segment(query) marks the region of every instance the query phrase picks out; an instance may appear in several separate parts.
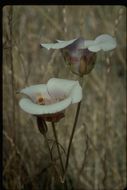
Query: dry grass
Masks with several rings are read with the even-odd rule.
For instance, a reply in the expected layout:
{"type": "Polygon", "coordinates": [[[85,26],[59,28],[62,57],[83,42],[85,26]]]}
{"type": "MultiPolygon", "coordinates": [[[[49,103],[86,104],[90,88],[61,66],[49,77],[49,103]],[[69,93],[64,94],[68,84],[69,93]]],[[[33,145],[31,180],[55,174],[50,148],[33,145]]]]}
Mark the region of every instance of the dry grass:
{"type": "MultiPolygon", "coordinates": [[[[39,47],[39,44],[43,42],[50,42],[59,39],[67,40],[82,36],[87,39],[94,39],[98,34],[107,33],[116,37],[118,45],[116,49],[111,52],[104,53],[102,52],[98,53],[97,61],[94,69],[89,75],[85,76],[83,84],[84,88],[84,96],[81,108],[81,111],[77,128],[74,138],[70,159],[70,164],[68,170],[68,178],[67,180],[69,189],[80,190],[121,190],[125,188],[126,184],[126,120],[125,116],[126,112],[126,51],[126,8],[122,6],[11,6],[7,6],[3,8],[3,122],[4,126],[3,137],[3,185],[5,190],[53,190],[62,189],[64,188],[55,181],[57,181],[50,164],[50,159],[43,138],[36,127],[36,123],[33,117],[25,113],[19,108],[18,103],[20,98],[15,91],[29,85],[41,83],[46,83],[49,78],[56,77],[71,79],[77,79],[77,76],[70,73],[59,51],[48,51],[39,47]]],[[[76,109],[76,105],[72,105],[66,111],[66,117],[57,124],[57,129],[60,143],[67,149],[67,146],[73,123],[76,109]]],[[[52,139],[53,133],[49,122],[48,133],[48,137],[52,139]]]]}

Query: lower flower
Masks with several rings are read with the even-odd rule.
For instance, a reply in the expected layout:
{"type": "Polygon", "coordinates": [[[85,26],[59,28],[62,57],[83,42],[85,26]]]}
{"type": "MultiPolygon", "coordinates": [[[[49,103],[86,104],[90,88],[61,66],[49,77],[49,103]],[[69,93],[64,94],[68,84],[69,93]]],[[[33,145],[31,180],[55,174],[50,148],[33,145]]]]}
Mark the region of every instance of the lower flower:
{"type": "Polygon", "coordinates": [[[37,122],[39,126],[41,126],[46,129],[44,122],[45,121],[53,122],[57,122],[62,118],[65,116],[65,109],[71,104],[76,103],[81,101],[82,97],[82,89],[80,86],[78,81],[69,80],[54,78],[53,78],[49,80],[47,84],[43,84],[35,85],[25,88],[19,91],[21,93],[28,96],[26,97],[28,98],[22,98],[19,103],[20,106],[22,110],[37,117],[37,122]]]}

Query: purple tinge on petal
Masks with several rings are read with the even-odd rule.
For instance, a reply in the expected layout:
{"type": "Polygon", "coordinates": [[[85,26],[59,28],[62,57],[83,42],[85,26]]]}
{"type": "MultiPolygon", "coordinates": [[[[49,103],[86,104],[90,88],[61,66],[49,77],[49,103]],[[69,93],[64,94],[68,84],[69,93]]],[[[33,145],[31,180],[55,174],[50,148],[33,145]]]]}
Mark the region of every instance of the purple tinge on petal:
{"type": "Polygon", "coordinates": [[[77,39],[73,44],[72,44],[62,49],[61,50],[63,56],[65,61],[69,64],[78,64],[76,63],[80,61],[80,58],[83,52],[83,50],[79,49],[80,45],[84,43],[84,39],[82,38],[77,39]]]}
{"type": "Polygon", "coordinates": [[[66,49],[67,47],[69,51],[70,49],[70,52],[75,50],[80,49],[80,46],[81,48],[84,44],[84,38],[81,37],[79,38],[71,44],[66,47],[66,49]]]}
{"type": "Polygon", "coordinates": [[[64,47],[61,51],[65,61],[67,64],[71,65],[71,67],[72,71],[77,73],[81,76],[85,74],[88,74],[93,68],[95,63],[96,57],[96,53],[94,53],[90,51],[87,49],[80,49],[81,45],[82,47],[84,43],[84,39],[82,38],[78,38],[80,39],[77,39],[74,43],[70,45],[65,48],[64,47]]]}
{"type": "MultiPolygon", "coordinates": [[[[51,98],[50,101],[50,103],[60,102],[60,101],[65,99],[66,97],[63,91],[61,89],[60,91],[58,87],[54,88],[53,87],[51,92],[51,90],[49,90],[49,94],[51,98]]],[[[48,102],[45,103],[48,104],[48,102]]]]}

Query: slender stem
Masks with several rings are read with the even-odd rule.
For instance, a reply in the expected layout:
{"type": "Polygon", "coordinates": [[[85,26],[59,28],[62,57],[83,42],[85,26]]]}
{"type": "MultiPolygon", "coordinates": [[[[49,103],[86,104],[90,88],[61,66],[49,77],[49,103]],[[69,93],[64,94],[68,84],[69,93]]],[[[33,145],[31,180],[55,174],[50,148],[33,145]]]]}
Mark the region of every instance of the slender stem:
{"type": "Polygon", "coordinates": [[[51,161],[53,161],[52,152],[49,145],[48,139],[46,134],[43,134],[43,135],[45,139],[46,145],[47,143],[48,150],[50,155],[51,161]]]}
{"type": "MultiPolygon", "coordinates": [[[[56,139],[57,149],[59,150],[58,154],[59,152],[59,157],[61,164],[63,172],[64,174],[64,168],[61,155],[60,151],[57,137],[56,132],[56,130],[54,130],[55,128],[54,122],[52,125],[53,125],[53,131],[55,131],[54,135],[56,139]]],[[[45,135],[47,134],[43,134],[45,139],[45,141],[47,145],[50,155],[50,156],[52,163],[54,162],[51,149],[50,148],[47,136],[45,135]]],[[[63,183],[64,183],[65,188],[65,190],[68,190],[67,185],[67,183],[65,179],[65,184],[63,180],[63,179],[59,174],[56,166],[54,165],[53,165],[56,172],[60,177],[61,182],[63,183]]]]}
{"type": "MultiPolygon", "coordinates": [[[[78,118],[80,110],[81,104],[81,100],[78,104],[75,118],[73,126],[72,131],[70,138],[70,139],[67,152],[67,156],[65,166],[65,170],[63,178],[63,182],[65,179],[65,178],[67,170],[68,167],[70,154],[71,146],[74,134],[78,120],[78,118]]],[[[83,85],[83,76],[80,76],[79,78],[79,82],[82,87],[83,85]]]]}
{"type": "Polygon", "coordinates": [[[52,151],[51,150],[49,144],[48,139],[46,134],[48,129],[46,122],[40,117],[38,116],[37,118],[36,116],[38,128],[40,132],[44,137],[45,141],[46,144],[50,155],[51,161],[53,161],[52,151]]]}
{"type": "MultiPolygon", "coordinates": [[[[56,141],[57,149],[59,157],[62,170],[63,175],[64,175],[64,171],[65,172],[63,163],[60,150],[59,145],[57,134],[54,122],[52,122],[52,126],[54,135],[56,141]]],[[[64,184],[66,186],[64,186],[66,190],[68,189],[66,180],[63,180],[63,176],[62,176],[61,180],[62,184],[63,182],[64,184]],[[64,182],[65,182],[66,183],[64,183],[64,182]]]]}
{"type": "MultiPolygon", "coordinates": [[[[55,170],[60,177],[61,182],[64,183],[65,187],[66,190],[68,189],[67,186],[66,180],[65,179],[65,184],[62,177],[62,176],[59,175],[57,169],[56,165],[54,163],[52,152],[52,151],[49,145],[49,141],[46,134],[47,132],[47,125],[45,121],[40,119],[41,118],[37,118],[37,120],[38,128],[41,133],[44,137],[45,141],[47,145],[51,160],[51,164],[53,164],[55,170]]],[[[52,121],[53,130],[55,138],[58,151],[59,157],[61,164],[63,174],[64,172],[64,168],[61,155],[59,145],[56,131],[55,126],[55,125],[52,121]]]]}
{"type": "Polygon", "coordinates": [[[52,126],[54,135],[56,141],[57,149],[60,161],[60,162],[62,169],[63,174],[64,172],[64,167],[62,159],[60,150],[59,146],[58,139],[55,126],[54,122],[52,122],[52,126]]]}
{"type": "MultiPolygon", "coordinates": [[[[64,148],[59,142],[58,144],[63,151],[66,157],[66,153],[64,148]]],[[[51,152],[56,144],[57,144],[56,141],[52,140],[54,142],[51,148],[51,152]]],[[[49,139],[48,140],[49,142],[49,139]]]]}
{"type": "Polygon", "coordinates": [[[68,166],[70,153],[71,147],[72,142],[74,134],[76,127],[76,125],[77,123],[80,110],[81,102],[79,102],[77,108],[75,119],[74,124],[73,126],[71,135],[68,147],[67,156],[65,166],[65,170],[63,180],[65,179],[66,174],[68,166]]]}

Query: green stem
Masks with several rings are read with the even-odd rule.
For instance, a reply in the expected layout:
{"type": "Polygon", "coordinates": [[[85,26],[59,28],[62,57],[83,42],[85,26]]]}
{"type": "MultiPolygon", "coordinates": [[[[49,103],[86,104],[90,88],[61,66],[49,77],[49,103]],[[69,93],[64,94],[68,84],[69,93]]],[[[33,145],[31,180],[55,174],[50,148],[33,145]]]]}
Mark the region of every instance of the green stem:
{"type": "Polygon", "coordinates": [[[65,180],[65,178],[68,166],[70,153],[71,147],[72,142],[74,134],[76,127],[76,125],[77,123],[80,110],[81,102],[79,102],[77,108],[75,119],[74,124],[73,126],[71,135],[68,147],[67,156],[65,166],[65,170],[63,180],[65,180]]]}
{"type": "MultiPolygon", "coordinates": [[[[65,179],[65,178],[67,170],[68,167],[70,154],[71,146],[74,134],[78,120],[80,110],[81,104],[81,100],[78,104],[75,118],[73,126],[72,131],[70,138],[70,139],[67,152],[67,156],[65,166],[65,170],[63,178],[63,182],[65,179]]],[[[83,76],[80,76],[79,78],[79,82],[82,87],[83,85],[83,76]]]]}

